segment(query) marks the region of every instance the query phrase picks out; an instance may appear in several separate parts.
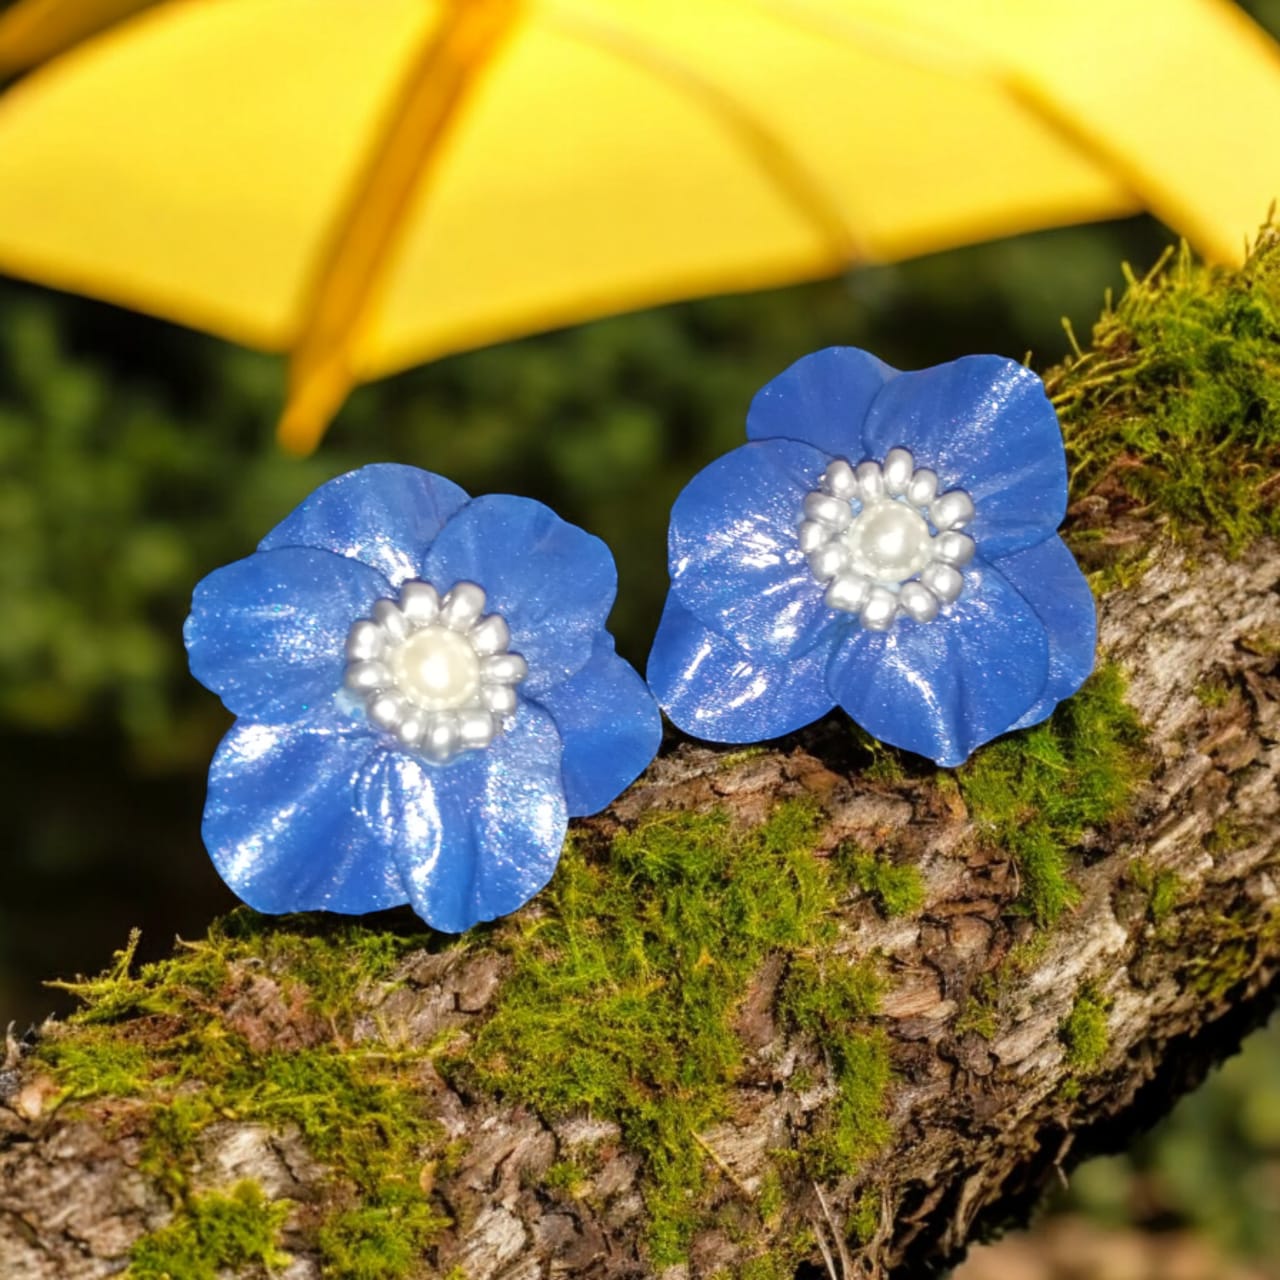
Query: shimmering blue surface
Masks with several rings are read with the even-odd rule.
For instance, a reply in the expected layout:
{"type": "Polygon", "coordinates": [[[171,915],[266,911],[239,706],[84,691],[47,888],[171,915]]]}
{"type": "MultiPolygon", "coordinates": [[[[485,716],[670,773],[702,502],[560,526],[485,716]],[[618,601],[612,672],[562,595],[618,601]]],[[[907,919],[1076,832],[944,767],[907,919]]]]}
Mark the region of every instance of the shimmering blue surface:
{"type": "Polygon", "coordinates": [[[898,371],[867,352],[856,348],[832,347],[804,356],[763,387],[753,399],[747,415],[746,433],[749,440],[784,438],[805,441],[830,456],[843,456],[855,465],[867,456],[861,436],[861,426],[873,401],[887,382],[898,376],[898,371]]]}
{"type": "Polygon", "coordinates": [[[594,813],[603,808],[645,769],[656,753],[662,737],[661,715],[647,686],[631,666],[615,654],[612,638],[603,632],[597,636],[592,657],[584,667],[568,680],[540,695],[538,701],[551,715],[564,743],[562,765],[565,796],[570,817],[594,813]]]}
{"type": "Polygon", "coordinates": [[[997,356],[974,356],[916,373],[898,373],[862,351],[832,348],[801,359],[757,394],[747,422],[751,443],[720,458],[695,477],[673,506],[669,551],[672,591],[648,662],[650,684],[670,718],[689,734],[736,743],[780,734],[812,721],[838,702],[871,734],[949,766],[961,763],[981,742],[1045,718],[1092,670],[1097,621],[1088,585],[1055,531],[1066,509],[1066,469],[1060,431],[1039,379],[1016,363],[997,356]],[[828,609],[798,550],[797,531],[802,500],[832,457],[881,460],[896,445],[910,449],[917,466],[936,470],[943,489],[963,487],[975,501],[977,516],[967,528],[978,548],[959,599],[928,624],[900,616],[886,633],[863,630],[851,616],[828,609]]]}
{"type": "Polygon", "coordinates": [[[692,735],[718,742],[749,743],[776,737],[806,725],[832,709],[835,701],[827,692],[825,672],[831,646],[825,644],[794,659],[779,661],[776,656],[757,659],[705,625],[683,608],[674,594],[669,595],[648,662],[647,677],[655,695],[674,723],[692,735]]]}
{"type": "Polygon", "coordinates": [[[714,460],[691,480],[673,504],[669,533],[669,564],[673,591],[683,607],[705,624],[733,637],[740,648],[784,655],[798,655],[818,644],[834,620],[800,550],[796,531],[806,493],[816,488],[830,457],[809,445],[788,439],[752,442],[714,460]]]}
{"type": "Polygon", "coordinates": [[[202,834],[219,873],[234,892],[256,910],[271,913],[316,909],[355,914],[403,904],[410,899],[393,862],[387,859],[352,803],[353,790],[367,760],[378,749],[371,734],[338,731],[331,723],[317,727],[303,723],[269,725],[242,718],[227,733],[212,761],[202,834]]]}
{"type": "Polygon", "coordinates": [[[956,487],[968,491],[978,514],[967,530],[988,560],[1039,543],[1055,533],[1066,511],[1067,475],[1060,428],[1039,377],[1013,360],[980,354],[916,372],[906,372],[886,385],[870,407],[862,432],[869,455],[881,459],[893,446],[902,445],[912,450],[917,466],[929,467],[939,475],[940,491],[956,487]]]}
{"type": "Polygon", "coordinates": [[[470,580],[485,587],[489,610],[503,614],[511,631],[510,649],[525,657],[530,669],[521,691],[534,697],[580,670],[590,658],[596,636],[602,630],[616,594],[616,570],[609,548],[599,539],[566,522],[541,503],[504,494],[476,498],[443,528],[424,560],[425,577],[444,589],[457,580],[470,580]]]}
{"type": "Polygon", "coordinates": [[[422,555],[449,519],[469,501],[467,493],[451,481],[418,468],[397,464],[374,464],[337,477],[318,488],[259,543],[260,552],[290,545],[322,548],[362,562],[378,570],[396,587],[420,574],[422,555]]]}
{"type": "Polygon", "coordinates": [[[357,913],[409,902],[434,927],[457,932],[517,909],[549,880],[561,852],[568,815],[602,809],[650,762],[660,739],[660,717],[645,684],[616,654],[604,625],[617,585],[612,559],[605,545],[532,500],[507,496],[471,500],[451,482],[411,468],[377,465],[325,484],[266,538],[259,553],[214,573],[198,586],[185,631],[193,672],[240,715],[212,763],[203,835],[215,864],[233,890],[262,912],[320,909],[357,913]],[[361,705],[341,691],[349,627],[406,578],[420,575],[444,591],[460,580],[476,581],[511,628],[511,648],[530,664],[515,710],[492,745],[438,766],[370,724],[361,705]]]}
{"type": "Polygon", "coordinates": [[[1044,625],[1020,596],[990,565],[976,564],[967,575],[966,592],[936,621],[924,624],[901,618],[887,633],[855,629],[833,653],[827,676],[828,689],[854,720],[875,737],[950,766],[961,764],[976,747],[1005,731],[1041,694],[1047,677],[1049,657],[1044,625]]]}
{"type": "Polygon", "coordinates": [[[383,575],[362,563],[326,551],[307,548],[286,548],[254,555],[214,571],[197,585],[184,632],[192,674],[220,696],[231,713],[267,721],[298,717],[318,702],[327,702],[341,686],[345,662],[345,643],[352,621],[367,614],[375,600],[392,592],[383,575]]]}
{"type": "Polygon", "coordinates": [[[1068,548],[1056,535],[1034,547],[999,559],[998,567],[1012,586],[1023,596],[1044,625],[1049,643],[1049,669],[1046,685],[1039,700],[1010,727],[1017,729],[1032,726],[1049,716],[1060,701],[1074,693],[1093,669],[1097,638],[1097,618],[1094,597],[1068,548]]]}
{"type": "Polygon", "coordinates": [[[434,928],[456,933],[518,909],[547,884],[557,864],[567,827],[567,814],[560,769],[561,743],[551,716],[534,706],[524,705],[510,730],[485,751],[465,754],[445,767],[432,767],[419,756],[396,750],[379,750],[371,758],[356,787],[357,810],[385,852],[417,913],[434,928]]]}

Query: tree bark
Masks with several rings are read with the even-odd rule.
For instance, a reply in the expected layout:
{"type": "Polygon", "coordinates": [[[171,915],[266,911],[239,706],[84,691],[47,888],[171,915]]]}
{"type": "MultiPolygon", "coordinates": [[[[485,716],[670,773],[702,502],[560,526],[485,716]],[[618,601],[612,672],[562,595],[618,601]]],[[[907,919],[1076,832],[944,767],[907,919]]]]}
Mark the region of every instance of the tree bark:
{"type": "MultiPolygon", "coordinates": [[[[1087,1151],[1116,1145],[1163,1110],[1272,1009],[1280,967],[1280,819],[1280,546],[1260,542],[1240,559],[1157,540],[1139,579],[1100,602],[1101,652],[1129,673],[1128,698],[1150,735],[1152,764],[1129,819],[1118,829],[1086,836],[1078,907],[1050,931],[1018,982],[991,999],[983,1034],[965,1027],[968,1004],[1032,926],[1010,910],[1019,893],[1015,863],[974,825],[960,796],[925,776],[892,782],[848,774],[832,745],[844,735],[820,728],[729,765],[725,753],[680,742],[590,828],[606,833],[655,809],[727,807],[744,822],[757,821],[781,796],[816,796],[825,814],[816,857],[851,839],[874,849],[887,829],[916,852],[928,892],[916,918],[884,920],[864,897],[847,905],[837,947],[881,958],[891,981],[876,1019],[889,1035],[894,1076],[887,1100],[891,1137],[875,1157],[844,1177],[792,1187],[781,1218],[810,1225],[813,1262],[839,1277],[936,1275],[983,1226],[1018,1217],[1049,1178],[1087,1151]],[[1105,1048],[1085,1073],[1070,1061],[1061,1030],[1083,988],[1106,1013],[1105,1048]],[[1181,894],[1167,919],[1155,924],[1132,871],[1136,860],[1177,876],[1181,894]],[[870,1193],[875,1210],[870,1238],[849,1239],[843,1224],[870,1193]]],[[[452,1222],[420,1273],[503,1279],[648,1277],[642,1163],[609,1121],[583,1114],[546,1120],[527,1109],[454,1092],[437,1074],[423,1082],[447,1135],[465,1141],[455,1168],[436,1176],[433,1198],[452,1222]],[[552,1196],[540,1180],[549,1167],[590,1145],[603,1154],[587,1196],[552,1196]]],[[[110,1098],[59,1106],[56,1084],[11,1040],[0,1088],[0,1273],[29,1280],[78,1280],[123,1272],[133,1241],[169,1220],[173,1206],[139,1169],[140,1142],[110,1098]]],[[[665,1268],[666,1279],[732,1274],[753,1256],[732,1229],[732,1209],[757,1195],[769,1151],[786,1146],[831,1094],[830,1063],[789,1043],[774,1014],[778,967],[765,964],[742,1007],[744,1058],[728,1120],[699,1135],[724,1210],[695,1234],[687,1264],[665,1268]]],[[[467,1034],[485,1019],[506,977],[507,960],[484,946],[410,956],[395,982],[371,985],[350,1037],[369,1044],[391,1024],[423,1046],[450,1029],[467,1034]]],[[[269,1197],[291,1199],[289,1280],[323,1274],[298,1218],[326,1175],[297,1134],[227,1119],[203,1135],[197,1181],[207,1189],[254,1178],[269,1197]]],[[[227,1021],[242,1017],[252,986],[228,993],[227,1021]]]]}

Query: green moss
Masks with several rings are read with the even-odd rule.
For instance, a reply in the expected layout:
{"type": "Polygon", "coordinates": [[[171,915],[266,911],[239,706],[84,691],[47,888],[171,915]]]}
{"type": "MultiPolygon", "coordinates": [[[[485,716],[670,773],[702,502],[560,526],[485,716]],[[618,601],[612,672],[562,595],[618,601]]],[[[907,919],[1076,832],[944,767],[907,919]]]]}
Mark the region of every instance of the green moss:
{"type": "Polygon", "coordinates": [[[978,976],[969,995],[960,1009],[953,1025],[954,1034],[958,1036],[976,1034],[987,1040],[993,1040],[998,1030],[998,979],[995,973],[985,973],[978,976]]]}
{"type": "Polygon", "coordinates": [[[399,1052],[386,1045],[352,1046],[342,1023],[361,984],[389,976],[398,958],[425,939],[294,917],[286,926],[240,910],[214,926],[205,941],[183,946],[170,959],[134,970],[132,940],[105,975],[68,985],[87,1003],[68,1023],[42,1041],[36,1051],[57,1081],[82,1103],[99,1096],[131,1097],[143,1104],[138,1118],[145,1130],[139,1167],[174,1203],[174,1223],[140,1243],[132,1275],[203,1277],[195,1262],[175,1270],[168,1259],[213,1256],[213,1231],[235,1207],[239,1221],[278,1220],[288,1207],[261,1205],[239,1189],[230,1198],[192,1195],[189,1174],[197,1158],[201,1135],[215,1121],[231,1118],[298,1132],[316,1158],[332,1170],[313,1230],[329,1275],[347,1280],[391,1280],[416,1273],[425,1250],[448,1222],[432,1205],[417,1176],[427,1160],[443,1150],[441,1135],[418,1085],[417,1067],[424,1053],[399,1052]],[[326,1024],[336,1033],[313,1047],[253,1049],[242,1035],[219,1019],[214,998],[254,975],[277,982],[281,1004],[270,1017],[295,1021],[311,1036],[326,1024]]]}
{"type": "Polygon", "coordinates": [[[77,1099],[104,1096],[127,1098],[138,1095],[146,1086],[151,1064],[151,1055],[142,1045],[120,1041],[115,1035],[96,1030],[73,1038],[51,1040],[42,1045],[42,1053],[68,1097],[77,1099]]]}
{"type": "Polygon", "coordinates": [[[1206,837],[1205,846],[1207,852],[1216,857],[1248,847],[1257,837],[1257,829],[1250,824],[1242,822],[1234,814],[1226,813],[1216,822],[1206,837]]]}
{"type": "MultiPolygon", "coordinates": [[[[142,1261],[201,1237],[205,1200],[193,1193],[191,1177],[208,1126],[228,1118],[295,1132],[331,1174],[303,1228],[332,1278],[363,1280],[411,1276],[448,1223],[431,1202],[432,1170],[453,1158],[417,1084],[427,1060],[459,1081],[529,1105],[549,1117],[580,1110],[615,1119],[644,1164],[650,1253],[656,1266],[683,1257],[692,1232],[708,1218],[723,1172],[702,1134],[724,1116],[743,1052],[735,1023],[751,980],[768,958],[781,954],[787,966],[777,1016],[786,1034],[812,1040],[834,1066],[838,1090],[801,1152],[780,1153],[762,1191],[754,1231],[775,1240],[786,1178],[847,1171],[884,1139],[888,1041],[869,1025],[883,983],[872,964],[852,958],[813,960],[834,941],[838,908],[855,886],[843,861],[812,856],[821,817],[812,802],[783,802],[761,826],[744,830],[723,813],[656,815],[604,848],[572,843],[539,909],[514,917],[488,935],[487,943],[511,954],[512,969],[490,1017],[465,1049],[352,1041],[352,1019],[364,984],[389,981],[406,952],[439,942],[302,916],[276,923],[240,910],[162,963],[136,966],[134,938],[102,976],[68,984],[85,1006],[36,1050],[77,1106],[101,1096],[132,1097],[143,1138],[140,1168],[174,1203],[175,1221],[142,1261]],[[242,1021],[227,1023],[216,1012],[238,1001],[249,1008],[242,1021]]],[[[543,1179],[548,1190],[574,1196],[590,1180],[574,1162],[561,1161],[543,1179]]],[[[783,1267],[801,1256],[785,1239],[769,1257],[783,1267]]]]}
{"type": "Polygon", "coordinates": [[[1280,941],[1280,912],[1249,907],[1214,917],[1208,922],[1204,939],[1195,946],[1187,971],[1190,987],[1208,1002],[1215,1003],[1226,1000],[1238,986],[1247,981],[1257,968],[1260,957],[1272,954],[1280,941]]]}
{"type": "Polygon", "coordinates": [[[1217,709],[1226,705],[1230,698],[1231,690],[1220,678],[1215,676],[1206,678],[1197,683],[1193,690],[1194,695],[1201,705],[1209,709],[1217,709]]]}
{"type": "Polygon", "coordinates": [[[588,1174],[576,1161],[564,1160],[552,1164],[541,1178],[542,1185],[552,1190],[560,1191],[572,1198],[578,1198],[588,1181],[588,1174]]]}
{"type": "MultiPolygon", "coordinates": [[[[609,851],[572,842],[539,912],[517,918],[494,939],[512,954],[513,968],[493,1015],[464,1056],[442,1060],[442,1068],[467,1084],[531,1106],[550,1118],[580,1109],[616,1120],[630,1146],[645,1158],[650,1254],[655,1267],[682,1260],[717,1170],[696,1136],[723,1117],[742,1051],[733,1020],[751,979],[769,955],[819,948],[833,937],[835,907],[848,886],[838,865],[811,855],[820,815],[811,803],[785,801],[762,826],[744,831],[724,813],[657,815],[617,838],[609,851]]],[[[856,1024],[874,1001],[875,984],[857,965],[841,965],[824,977],[810,1003],[785,1005],[799,1035],[840,1014],[843,1045],[835,1050],[847,1064],[849,1104],[880,1115],[888,1067],[873,1073],[862,1062],[857,1042],[865,1036],[879,1064],[884,1045],[856,1024]]],[[[866,1153],[873,1127],[862,1118],[865,1140],[845,1144],[866,1153]]],[[[840,1130],[854,1127],[846,1115],[832,1123],[840,1130]]]]}
{"type": "Polygon", "coordinates": [[[1067,1064],[1076,1074],[1088,1074],[1100,1065],[1109,1046],[1107,1015],[1110,1004],[1100,996],[1092,985],[1087,985],[1078,995],[1070,1013],[1060,1027],[1060,1037],[1065,1047],[1067,1064]]]}
{"type": "Polygon", "coordinates": [[[860,1244],[865,1244],[874,1238],[880,1226],[881,1208],[880,1195],[873,1189],[869,1188],[861,1192],[848,1219],[847,1226],[849,1237],[860,1244]]]}
{"type": "Polygon", "coordinates": [[[1260,535],[1280,536],[1280,510],[1273,481],[1280,467],[1280,229],[1264,227],[1245,266],[1240,271],[1195,266],[1187,249],[1166,255],[1144,279],[1129,278],[1120,303],[1109,306],[1093,329],[1092,347],[1046,377],[1046,386],[1062,421],[1074,494],[1100,489],[1127,493],[1130,505],[1155,506],[1178,532],[1209,529],[1236,552],[1260,535]]]}
{"type": "Polygon", "coordinates": [[[973,821],[1016,860],[1022,883],[1021,905],[1039,924],[1050,924],[1079,899],[1070,875],[1071,857],[1085,830],[1112,822],[1123,814],[1145,762],[1140,727],[1124,699],[1124,680],[1114,664],[1101,666],[1075,696],[1062,703],[1048,721],[981,749],[956,775],[973,821]]]}
{"type": "Polygon", "coordinates": [[[292,1259],[278,1248],[278,1236],[291,1207],[288,1202],[270,1202],[256,1184],[243,1180],[227,1194],[214,1193],[190,1197],[172,1224],[140,1238],[131,1249],[127,1280],[215,1280],[228,1269],[258,1265],[270,1271],[286,1266],[292,1259]]]}
{"type": "Polygon", "coordinates": [[[924,905],[926,889],[924,881],[918,869],[911,865],[896,865],[887,856],[871,854],[854,846],[841,849],[838,854],[846,863],[850,877],[862,890],[872,897],[881,913],[888,918],[915,915],[924,905]]]}
{"type": "Polygon", "coordinates": [[[1172,870],[1155,868],[1144,859],[1137,858],[1130,864],[1129,873],[1130,879],[1137,888],[1147,895],[1147,913],[1153,924],[1162,925],[1172,912],[1181,897],[1184,887],[1182,879],[1172,870]]]}

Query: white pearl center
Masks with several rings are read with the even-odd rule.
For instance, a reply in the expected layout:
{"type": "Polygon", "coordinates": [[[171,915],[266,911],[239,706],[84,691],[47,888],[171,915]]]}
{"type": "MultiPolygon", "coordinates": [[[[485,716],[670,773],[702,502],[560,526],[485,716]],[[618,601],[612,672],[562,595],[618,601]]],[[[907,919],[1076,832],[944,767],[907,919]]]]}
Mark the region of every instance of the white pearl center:
{"type": "Polygon", "coordinates": [[[392,651],[387,661],[396,684],[403,694],[424,709],[433,711],[450,710],[464,706],[474,698],[480,685],[480,662],[469,641],[462,635],[443,626],[435,625],[417,631],[392,651]]]}
{"type": "Polygon", "coordinates": [[[843,534],[852,569],[877,582],[896,585],[920,572],[932,559],[932,540],[927,522],[911,507],[892,499],[869,501],[843,534]]]}

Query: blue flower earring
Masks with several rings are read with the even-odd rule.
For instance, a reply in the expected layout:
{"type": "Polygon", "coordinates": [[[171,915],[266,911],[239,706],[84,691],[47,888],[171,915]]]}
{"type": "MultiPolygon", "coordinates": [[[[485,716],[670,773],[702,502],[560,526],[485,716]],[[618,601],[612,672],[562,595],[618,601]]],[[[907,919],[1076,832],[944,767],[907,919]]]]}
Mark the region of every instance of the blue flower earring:
{"type": "Polygon", "coordinates": [[[545,885],[557,864],[569,818],[602,809],[649,764],[661,739],[661,718],[643,681],[615,652],[604,623],[616,594],[616,571],[607,546],[535,501],[505,494],[475,498],[441,477],[406,466],[377,464],[327,482],[263,539],[256,553],[209,575],[197,586],[185,633],[192,672],[238,717],[212,761],[202,834],[225,882],[248,904],[266,913],[318,909],[356,914],[408,903],[433,927],[455,933],[517,909],[545,885]]]}
{"type": "Polygon", "coordinates": [[[801,359],[757,393],[747,417],[747,442],[695,475],[673,505],[669,538],[670,593],[648,663],[649,683],[672,722],[695,736],[721,742],[753,742],[799,729],[839,705],[872,736],[951,766],[962,763],[977,746],[1006,731],[1036,724],[1079,687],[1093,666],[1097,620],[1091,591],[1057,531],[1066,509],[1066,466],[1060,430],[1039,378],[1012,360],[975,355],[919,372],[900,372],[856,348],[830,348],[801,359]]]}

